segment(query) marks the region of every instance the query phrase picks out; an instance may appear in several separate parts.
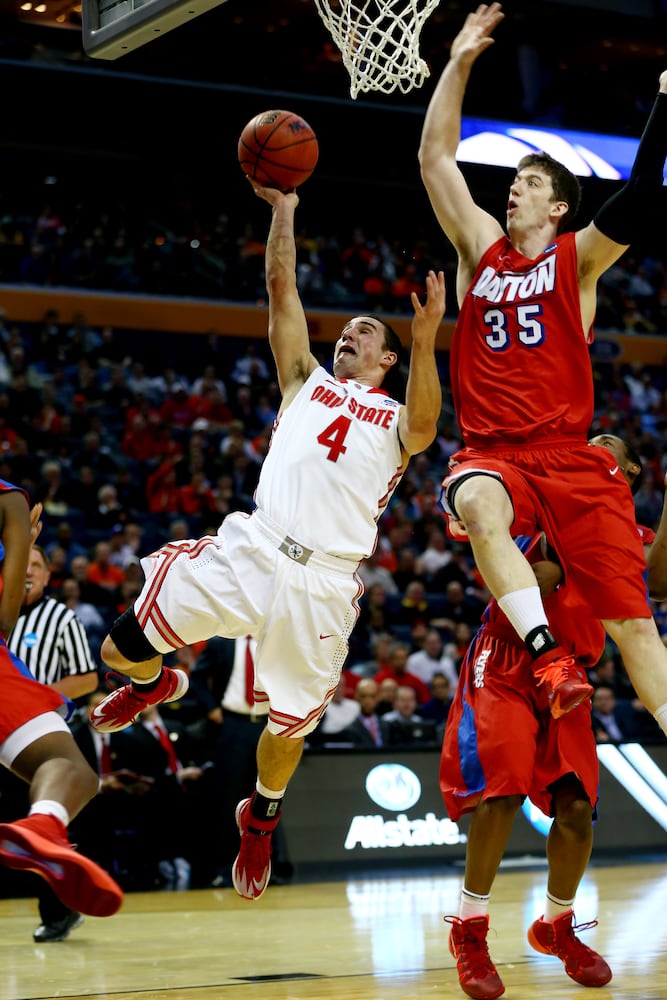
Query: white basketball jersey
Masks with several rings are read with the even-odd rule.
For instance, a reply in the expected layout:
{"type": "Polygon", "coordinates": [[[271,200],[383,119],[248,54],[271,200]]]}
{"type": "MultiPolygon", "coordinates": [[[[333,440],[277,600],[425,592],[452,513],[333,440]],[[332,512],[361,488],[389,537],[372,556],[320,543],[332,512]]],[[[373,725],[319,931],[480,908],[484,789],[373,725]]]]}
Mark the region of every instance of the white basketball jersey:
{"type": "Polygon", "coordinates": [[[364,386],[352,381],[336,379],[320,366],[308,378],[290,405],[280,415],[274,427],[269,450],[263,464],[255,498],[258,507],[288,534],[304,546],[358,562],[373,552],[377,537],[377,523],[405,469],[398,435],[399,403],[387,396],[383,390],[364,386]]]}

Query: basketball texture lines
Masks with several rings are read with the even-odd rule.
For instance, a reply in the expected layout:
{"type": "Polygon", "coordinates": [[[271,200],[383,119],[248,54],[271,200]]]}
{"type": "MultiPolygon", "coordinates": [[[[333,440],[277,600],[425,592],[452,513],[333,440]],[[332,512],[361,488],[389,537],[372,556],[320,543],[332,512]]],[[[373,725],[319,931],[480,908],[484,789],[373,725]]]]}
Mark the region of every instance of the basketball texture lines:
{"type": "Polygon", "coordinates": [[[285,110],[272,110],[259,113],[243,128],[238,143],[238,158],[241,168],[245,174],[260,185],[286,191],[296,188],[310,177],[318,161],[319,151],[317,138],[311,126],[298,114],[285,110]]]}

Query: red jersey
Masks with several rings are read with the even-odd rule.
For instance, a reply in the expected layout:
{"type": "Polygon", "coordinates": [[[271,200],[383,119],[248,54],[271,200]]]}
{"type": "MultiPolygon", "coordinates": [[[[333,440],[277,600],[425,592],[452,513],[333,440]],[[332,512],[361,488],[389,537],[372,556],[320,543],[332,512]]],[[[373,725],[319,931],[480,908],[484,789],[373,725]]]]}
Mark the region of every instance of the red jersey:
{"type": "Polygon", "coordinates": [[[454,403],[460,429],[467,447],[530,442],[566,437],[585,438],[593,418],[593,377],[588,345],[592,340],[592,330],[584,331],[581,321],[575,234],[563,234],[536,259],[525,258],[504,235],[484,253],[462,304],[451,347],[451,377],[454,403]]]}

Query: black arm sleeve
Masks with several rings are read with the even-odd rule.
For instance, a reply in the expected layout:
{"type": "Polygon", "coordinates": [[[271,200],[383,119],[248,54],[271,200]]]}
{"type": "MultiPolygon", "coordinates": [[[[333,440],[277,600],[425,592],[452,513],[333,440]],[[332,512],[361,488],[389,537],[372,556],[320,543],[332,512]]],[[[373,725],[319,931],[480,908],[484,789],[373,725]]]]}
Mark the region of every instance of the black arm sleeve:
{"type": "Polygon", "coordinates": [[[641,235],[643,227],[648,223],[654,224],[658,200],[662,197],[664,163],[667,156],[667,94],[660,93],[657,97],[640,142],[630,176],[626,184],[601,207],[594,219],[595,226],[608,238],[621,245],[629,245],[641,235]]]}

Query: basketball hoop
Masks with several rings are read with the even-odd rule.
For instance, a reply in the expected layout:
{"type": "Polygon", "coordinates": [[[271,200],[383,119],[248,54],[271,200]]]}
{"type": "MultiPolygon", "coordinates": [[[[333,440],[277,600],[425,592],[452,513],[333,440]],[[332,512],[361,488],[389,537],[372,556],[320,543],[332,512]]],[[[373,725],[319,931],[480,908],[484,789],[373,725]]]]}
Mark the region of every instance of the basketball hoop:
{"type": "Polygon", "coordinates": [[[344,65],[350,76],[350,93],[353,100],[361,92],[378,91],[390,93],[397,89],[404,93],[421,86],[431,72],[419,52],[419,39],[424,23],[441,0],[315,0],[317,10],[341,53],[344,65]]]}

